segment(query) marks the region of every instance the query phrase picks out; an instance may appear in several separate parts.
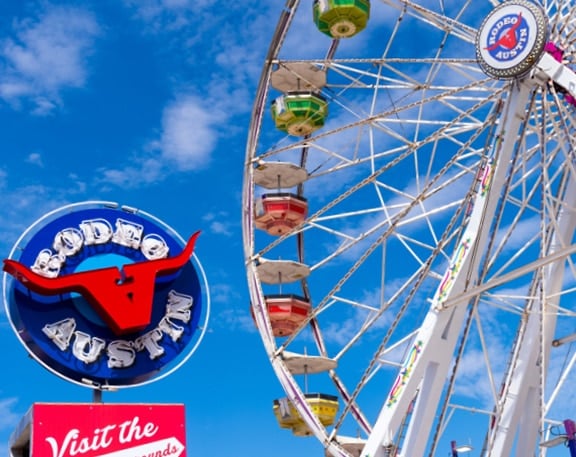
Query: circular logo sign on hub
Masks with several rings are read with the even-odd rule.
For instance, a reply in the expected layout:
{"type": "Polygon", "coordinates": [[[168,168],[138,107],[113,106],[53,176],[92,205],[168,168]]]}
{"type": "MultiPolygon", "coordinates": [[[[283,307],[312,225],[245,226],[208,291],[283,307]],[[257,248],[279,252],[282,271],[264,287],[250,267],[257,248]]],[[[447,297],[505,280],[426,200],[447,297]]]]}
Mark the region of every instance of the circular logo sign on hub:
{"type": "Polygon", "coordinates": [[[203,337],[209,313],[208,287],[204,272],[193,251],[198,232],[185,241],[172,229],[157,219],[141,211],[105,202],[87,202],[61,208],[39,219],[17,241],[8,259],[4,260],[3,294],[9,320],[17,336],[31,355],[49,370],[70,381],[93,388],[124,387],[139,385],[159,379],[174,371],[188,359],[203,337]]]}
{"type": "Polygon", "coordinates": [[[482,70],[488,75],[500,79],[512,79],[523,75],[529,71],[538,60],[544,49],[547,37],[547,17],[542,8],[528,1],[518,0],[510,0],[499,5],[485,18],[477,34],[476,47],[477,59],[482,70]]]}

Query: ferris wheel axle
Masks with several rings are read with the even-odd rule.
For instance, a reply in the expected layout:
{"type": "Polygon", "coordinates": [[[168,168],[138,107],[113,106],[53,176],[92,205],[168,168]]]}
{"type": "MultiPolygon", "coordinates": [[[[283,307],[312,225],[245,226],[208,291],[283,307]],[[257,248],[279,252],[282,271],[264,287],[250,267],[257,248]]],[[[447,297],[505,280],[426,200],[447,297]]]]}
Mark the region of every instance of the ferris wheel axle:
{"type": "Polygon", "coordinates": [[[537,65],[537,68],[541,71],[556,84],[568,92],[572,97],[576,97],[576,73],[566,65],[559,61],[549,53],[545,51],[542,56],[537,65]]]}

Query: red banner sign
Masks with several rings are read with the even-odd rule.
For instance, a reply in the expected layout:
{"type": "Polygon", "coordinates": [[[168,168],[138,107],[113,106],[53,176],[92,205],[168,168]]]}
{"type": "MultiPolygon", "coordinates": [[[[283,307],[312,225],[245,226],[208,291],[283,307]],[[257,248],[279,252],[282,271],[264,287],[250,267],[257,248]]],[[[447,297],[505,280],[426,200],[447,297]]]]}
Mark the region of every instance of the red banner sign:
{"type": "Polygon", "coordinates": [[[50,404],[38,403],[33,405],[31,412],[31,456],[42,457],[186,457],[185,435],[185,414],[183,405],[135,404],[50,404]]]}

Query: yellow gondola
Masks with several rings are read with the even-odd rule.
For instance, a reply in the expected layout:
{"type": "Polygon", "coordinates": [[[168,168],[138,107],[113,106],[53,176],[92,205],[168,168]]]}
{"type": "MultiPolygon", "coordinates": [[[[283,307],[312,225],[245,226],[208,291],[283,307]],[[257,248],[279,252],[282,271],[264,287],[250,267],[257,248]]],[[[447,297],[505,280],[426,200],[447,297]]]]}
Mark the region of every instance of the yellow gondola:
{"type": "MultiPolygon", "coordinates": [[[[273,405],[274,413],[278,422],[280,427],[290,429],[292,433],[298,436],[309,436],[313,434],[294,406],[287,398],[274,400],[273,405]]],[[[333,424],[339,407],[338,397],[332,395],[317,393],[305,394],[305,398],[311,409],[322,425],[329,426],[333,424]]]]}

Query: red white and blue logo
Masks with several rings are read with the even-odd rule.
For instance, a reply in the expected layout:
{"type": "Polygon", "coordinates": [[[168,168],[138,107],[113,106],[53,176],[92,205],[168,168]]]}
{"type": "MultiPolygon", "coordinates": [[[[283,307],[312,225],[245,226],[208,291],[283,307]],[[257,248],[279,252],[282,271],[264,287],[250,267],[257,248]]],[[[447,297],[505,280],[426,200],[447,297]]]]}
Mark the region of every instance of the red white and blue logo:
{"type": "Polygon", "coordinates": [[[484,72],[491,76],[499,78],[512,78],[524,75],[537,61],[543,51],[546,40],[547,30],[547,21],[545,13],[539,6],[524,0],[512,0],[504,3],[494,9],[484,21],[479,30],[476,44],[478,61],[484,72]]]}
{"type": "Polygon", "coordinates": [[[502,17],[492,25],[488,33],[487,41],[485,49],[491,57],[498,61],[505,62],[511,61],[521,54],[526,50],[530,36],[530,28],[527,21],[522,15],[522,10],[515,14],[510,14],[502,17]]]}
{"type": "Polygon", "coordinates": [[[141,211],[105,202],[87,202],[61,208],[41,218],[23,234],[4,263],[3,291],[8,317],[17,335],[30,354],[49,370],[70,381],[94,388],[137,386],[162,378],[182,365],[197,347],[205,331],[209,306],[207,282],[202,267],[193,252],[198,232],[185,241],[172,229],[157,219],[141,211]]]}

